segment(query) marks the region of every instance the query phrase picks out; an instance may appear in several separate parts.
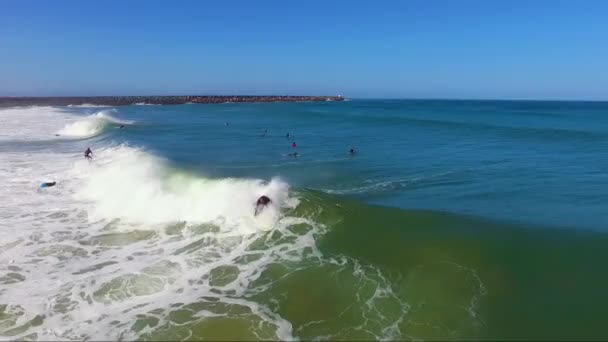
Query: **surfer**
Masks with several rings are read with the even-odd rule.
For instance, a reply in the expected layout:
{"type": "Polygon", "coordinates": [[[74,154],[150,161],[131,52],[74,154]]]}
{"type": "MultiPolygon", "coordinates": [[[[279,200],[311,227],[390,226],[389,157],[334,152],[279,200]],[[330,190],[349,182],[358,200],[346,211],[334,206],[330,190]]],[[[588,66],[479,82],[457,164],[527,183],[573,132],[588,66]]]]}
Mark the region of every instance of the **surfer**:
{"type": "Polygon", "coordinates": [[[52,182],[46,182],[42,183],[40,187],[43,188],[47,187],[51,187],[57,184],[56,183],[55,181],[52,182]]]}
{"type": "Polygon", "coordinates": [[[293,142],[291,146],[293,147],[291,148],[296,148],[297,147],[296,142],[293,142]]]}
{"type": "Polygon", "coordinates": [[[351,154],[349,155],[354,155],[355,153],[355,149],[352,147],[351,146],[349,153],[351,154]]]}
{"type": "Polygon", "coordinates": [[[126,127],[123,125],[122,125],[118,128],[123,129],[126,127]]]}
{"type": "Polygon", "coordinates": [[[288,154],[288,156],[294,157],[298,157],[299,155],[299,153],[297,152],[292,153],[288,154]]]}
{"type": "Polygon", "coordinates": [[[264,195],[263,195],[259,197],[256,203],[255,211],[254,215],[256,216],[271,202],[270,198],[264,195]]]}
{"type": "Polygon", "coordinates": [[[89,160],[90,161],[92,160],[92,156],[93,154],[90,148],[91,147],[88,147],[84,154],[85,158],[89,160]]]}
{"type": "Polygon", "coordinates": [[[289,131],[286,135],[286,138],[289,139],[290,135],[289,131]]]}

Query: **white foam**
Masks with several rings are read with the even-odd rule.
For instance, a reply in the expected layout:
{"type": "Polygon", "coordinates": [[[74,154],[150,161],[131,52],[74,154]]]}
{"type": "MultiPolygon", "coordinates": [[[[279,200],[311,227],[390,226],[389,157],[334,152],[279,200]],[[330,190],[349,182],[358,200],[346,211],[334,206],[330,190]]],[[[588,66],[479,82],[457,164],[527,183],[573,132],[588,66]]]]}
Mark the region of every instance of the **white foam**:
{"type": "Polygon", "coordinates": [[[89,215],[94,219],[120,218],[132,223],[155,224],[186,221],[193,223],[211,222],[238,229],[243,233],[251,233],[261,229],[270,229],[278,219],[280,208],[293,207],[296,203],[288,195],[288,185],[277,178],[267,183],[261,180],[245,179],[210,179],[171,168],[166,161],[139,149],[125,146],[117,146],[96,151],[93,163],[83,160],[76,162],[72,173],[74,177],[83,179],[76,192],[76,198],[94,203],[94,209],[89,215]],[[272,203],[258,216],[254,217],[254,208],[257,198],[262,195],[272,198],[272,203]]]}
{"type": "Polygon", "coordinates": [[[26,140],[31,141],[53,139],[55,138],[54,133],[75,117],[71,115],[61,108],[51,107],[18,107],[10,108],[0,109],[0,141],[7,140],[11,140],[22,141],[26,140]]]}
{"type": "Polygon", "coordinates": [[[110,115],[111,110],[104,110],[94,114],[67,124],[60,130],[56,133],[63,137],[74,138],[89,138],[100,134],[108,127],[112,125],[119,125],[132,124],[132,121],[120,120],[110,115]]]}
{"type": "Polygon", "coordinates": [[[12,108],[0,109],[0,141],[31,141],[52,140],[60,138],[88,138],[100,134],[108,127],[112,125],[125,125],[132,124],[133,121],[118,119],[109,114],[115,111],[110,109],[100,111],[94,114],[86,116],[75,115],[60,107],[18,107],[12,108]]]}
{"type": "MultiPolygon", "coordinates": [[[[354,275],[362,292],[356,294],[355,305],[361,305],[362,324],[336,332],[327,331],[327,339],[345,339],[347,331],[354,329],[369,331],[384,327],[376,339],[397,339],[403,336],[399,327],[410,307],[392,291],[390,282],[374,267],[345,256],[324,258],[316,247],[316,238],[325,228],[304,217],[290,216],[290,209],[298,206],[298,200],[283,180],[232,179],[211,179],[197,173],[189,173],[174,167],[166,160],[143,149],[125,145],[111,146],[93,142],[94,161],[85,161],[77,141],[55,144],[52,148],[22,152],[0,149],[0,270],[0,305],[7,305],[0,320],[0,337],[8,339],[71,340],[135,340],[166,325],[182,330],[211,317],[249,318],[252,334],[269,327],[273,329],[270,335],[255,335],[262,339],[295,340],[292,324],[265,305],[255,301],[256,294],[273,289],[273,280],[260,277],[270,265],[280,264],[289,270],[320,266],[337,276],[343,275],[349,282],[354,275]],[[267,195],[273,202],[259,216],[254,216],[255,202],[260,195],[267,195]],[[131,329],[142,316],[158,320],[156,326],[137,331],[131,329]],[[193,313],[185,322],[170,322],[171,311],[180,310],[193,313]],[[381,312],[381,304],[389,300],[402,308],[393,312],[381,312]],[[40,189],[39,183],[48,180],[58,181],[55,187],[40,189]],[[37,317],[44,317],[40,325],[27,325],[37,317]],[[197,302],[196,308],[186,306],[197,302]]],[[[77,127],[74,123],[97,119],[101,113],[89,117],[75,116],[60,110],[44,108],[9,110],[9,118],[20,117],[23,123],[32,123],[23,136],[44,136],[56,131],[56,127],[77,127]]],[[[0,136],[15,136],[0,125],[0,136]]],[[[322,321],[313,321],[305,324],[312,326],[322,321]]]]}
{"type": "MultiPolygon", "coordinates": [[[[316,254],[315,239],[316,225],[303,218],[284,216],[284,210],[297,205],[297,199],[290,197],[288,184],[278,179],[267,182],[253,179],[210,179],[173,168],[166,160],[135,147],[93,145],[95,159],[90,163],[84,160],[78,146],[21,152],[0,150],[0,179],[4,180],[0,192],[0,277],[17,274],[16,282],[4,281],[0,286],[0,305],[6,304],[7,319],[0,322],[0,335],[12,339],[29,338],[45,340],[87,339],[100,340],[137,339],[138,333],[130,329],[139,315],[155,316],[159,321],[158,326],[168,323],[168,313],[187,303],[218,301],[229,307],[247,307],[253,316],[275,328],[276,339],[293,339],[291,324],[263,305],[247,298],[245,294],[256,289],[250,287],[268,265],[285,260],[300,260],[306,252],[316,254]],[[255,200],[264,193],[274,201],[261,215],[254,217],[255,200]],[[227,283],[218,283],[212,274],[223,267],[233,271],[233,278],[227,283]],[[288,228],[296,224],[306,224],[313,228],[297,235],[288,228]],[[29,322],[37,316],[44,317],[42,324],[13,330],[29,322]],[[45,180],[58,181],[55,187],[40,189],[39,183],[45,180]],[[274,232],[290,239],[270,239],[274,232]],[[163,309],[163,313],[150,313],[155,309],[163,309]],[[249,248],[261,243],[263,248],[249,248]]],[[[33,125],[22,131],[22,137],[41,137],[55,131],[57,125],[79,127],[73,123],[91,119],[72,115],[60,109],[40,108],[8,110],[8,118],[20,117],[22,121],[33,125]]],[[[200,321],[209,316],[230,314],[219,309],[197,311],[191,320],[200,321]]],[[[6,131],[19,125],[0,126],[0,136],[14,138],[15,134],[6,131]]]]}

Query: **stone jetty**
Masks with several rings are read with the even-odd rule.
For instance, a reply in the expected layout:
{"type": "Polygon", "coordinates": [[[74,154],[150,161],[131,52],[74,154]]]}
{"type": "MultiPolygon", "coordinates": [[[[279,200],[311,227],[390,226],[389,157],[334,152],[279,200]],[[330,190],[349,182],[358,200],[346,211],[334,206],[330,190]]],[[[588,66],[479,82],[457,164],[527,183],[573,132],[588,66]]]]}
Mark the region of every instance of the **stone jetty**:
{"type": "Polygon", "coordinates": [[[120,106],[140,104],[159,105],[174,105],[191,103],[196,104],[242,103],[269,102],[288,102],[331,101],[341,101],[345,99],[341,96],[100,96],[98,97],[0,97],[0,107],[25,106],[57,106],[80,105],[120,106]]]}

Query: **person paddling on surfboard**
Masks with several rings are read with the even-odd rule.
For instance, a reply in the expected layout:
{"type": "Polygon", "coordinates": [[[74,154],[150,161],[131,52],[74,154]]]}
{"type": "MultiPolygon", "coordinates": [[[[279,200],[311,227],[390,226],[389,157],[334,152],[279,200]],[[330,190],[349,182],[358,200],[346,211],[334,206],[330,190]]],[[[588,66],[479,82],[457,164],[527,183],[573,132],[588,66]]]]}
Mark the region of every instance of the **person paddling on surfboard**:
{"type": "Polygon", "coordinates": [[[51,182],[46,182],[42,183],[40,187],[42,188],[51,187],[57,184],[56,183],[55,181],[51,182]]]}
{"type": "Polygon", "coordinates": [[[89,146],[86,151],[84,153],[85,158],[89,160],[90,161],[92,160],[92,156],[93,154],[89,146]]]}
{"type": "Polygon", "coordinates": [[[256,203],[255,211],[254,212],[254,216],[257,216],[266,206],[272,202],[269,197],[263,195],[259,197],[256,203]]]}

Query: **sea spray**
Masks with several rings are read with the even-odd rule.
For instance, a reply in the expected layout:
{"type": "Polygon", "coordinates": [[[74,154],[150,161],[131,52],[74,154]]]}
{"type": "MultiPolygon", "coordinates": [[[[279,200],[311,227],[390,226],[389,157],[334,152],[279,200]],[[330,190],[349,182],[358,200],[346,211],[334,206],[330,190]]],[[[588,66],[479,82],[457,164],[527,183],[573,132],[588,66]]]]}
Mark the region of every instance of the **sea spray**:
{"type": "Polygon", "coordinates": [[[76,198],[94,203],[94,209],[90,214],[93,219],[107,219],[120,218],[127,221],[149,224],[186,221],[192,223],[203,223],[207,222],[220,223],[225,227],[232,227],[243,233],[251,233],[260,229],[264,230],[271,229],[280,217],[280,209],[297,206],[297,200],[289,197],[289,185],[277,178],[267,182],[261,180],[228,178],[224,179],[210,179],[171,167],[167,161],[142,150],[126,146],[117,146],[102,149],[96,153],[96,159],[91,163],[84,160],[76,162],[73,172],[74,176],[83,179],[76,192],[76,198]],[[254,218],[254,209],[257,198],[262,195],[272,198],[272,203],[258,216],[254,218]]]}

